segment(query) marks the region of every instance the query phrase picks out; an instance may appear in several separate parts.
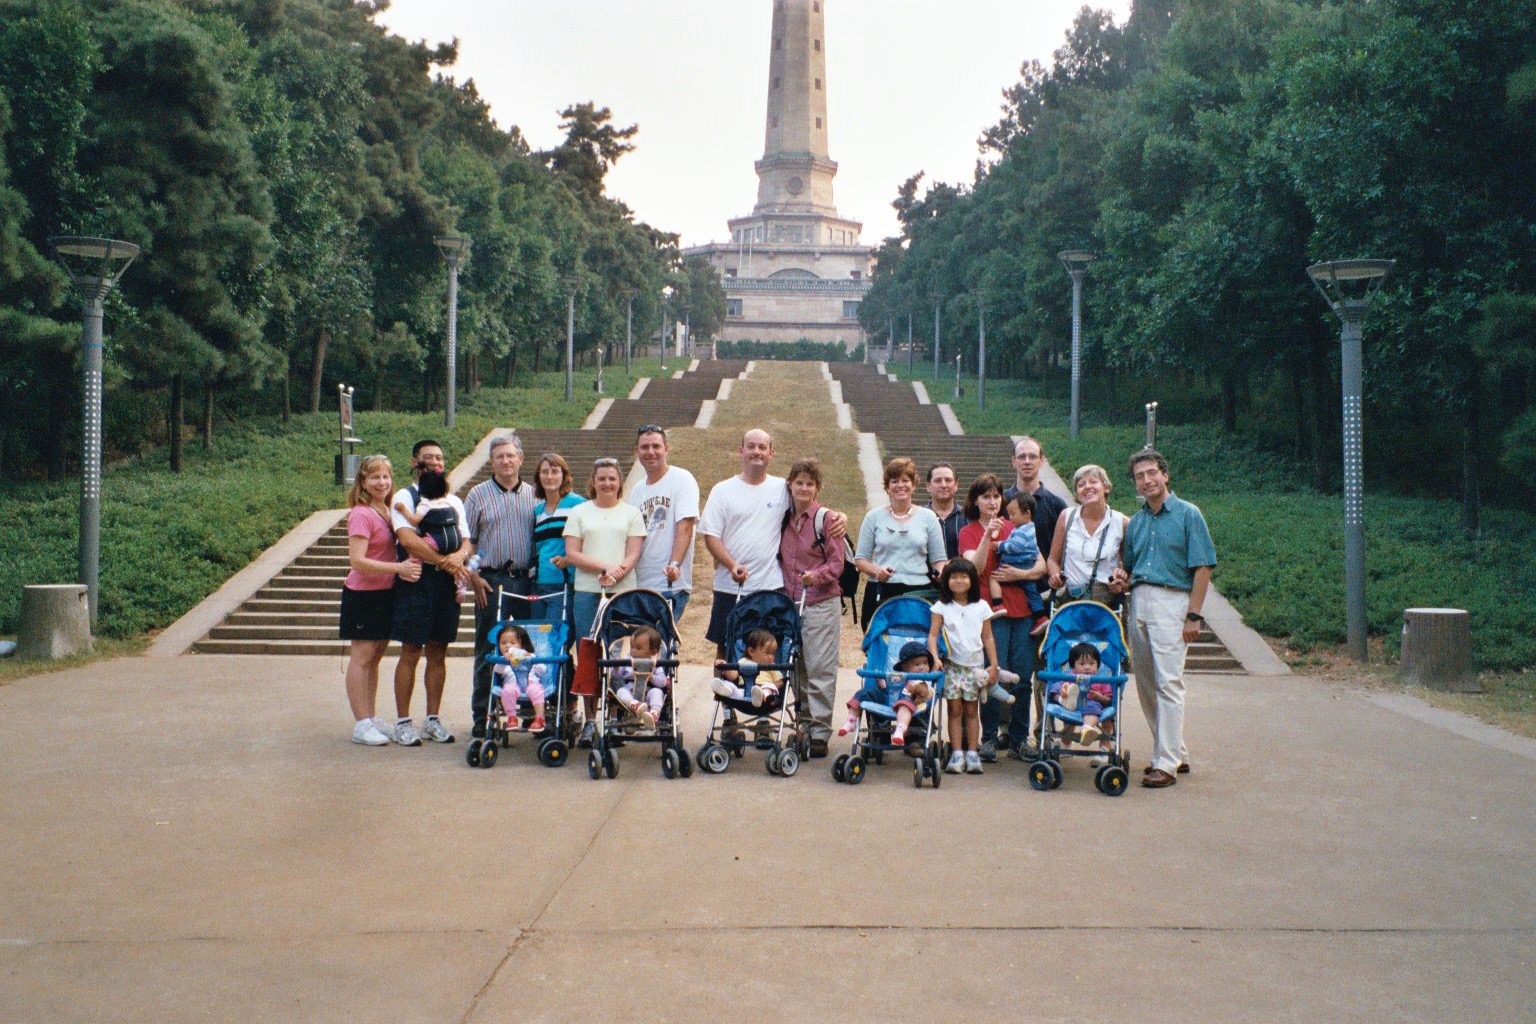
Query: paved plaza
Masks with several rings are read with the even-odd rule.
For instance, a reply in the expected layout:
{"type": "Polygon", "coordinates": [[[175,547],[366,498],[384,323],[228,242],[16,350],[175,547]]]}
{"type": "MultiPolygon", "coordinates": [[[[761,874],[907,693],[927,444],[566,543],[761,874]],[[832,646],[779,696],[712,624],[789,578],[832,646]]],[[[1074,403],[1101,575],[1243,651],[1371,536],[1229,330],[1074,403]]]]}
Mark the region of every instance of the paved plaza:
{"type": "MultiPolygon", "coordinates": [[[[771,777],[751,752],[724,776],[665,781],[652,748],[624,748],[617,780],[590,781],[580,761],[557,771],[537,766],[526,743],[485,772],[464,766],[464,745],[372,749],[349,744],[339,658],[130,658],[16,681],[0,689],[4,897],[0,897],[0,1020],[31,1021],[675,1021],[792,1019],[1242,1021],[1530,1021],[1536,900],[1529,859],[1536,825],[1536,744],[1449,715],[1300,677],[1200,676],[1192,682],[1189,730],[1194,772],[1172,789],[1102,797],[1080,764],[1056,792],[1031,791],[1017,761],[915,792],[906,763],[876,767],[857,789],[833,782],[822,760],[790,779],[771,777]]],[[[680,689],[690,747],[699,744],[709,708],[703,671],[689,668],[680,689]]],[[[451,724],[465,732],[469,662],[453,661],[446,704],[451,724]]],[[[1128,737],[1139,766],[1148,747],[1147,729],[1133,712],[1128,737]]]]}

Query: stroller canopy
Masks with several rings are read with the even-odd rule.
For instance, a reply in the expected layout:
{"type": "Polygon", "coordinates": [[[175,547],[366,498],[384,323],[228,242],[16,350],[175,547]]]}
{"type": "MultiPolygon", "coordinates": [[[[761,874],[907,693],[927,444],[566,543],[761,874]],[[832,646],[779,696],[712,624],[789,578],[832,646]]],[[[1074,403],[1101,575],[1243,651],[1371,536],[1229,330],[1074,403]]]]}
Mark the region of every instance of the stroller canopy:
{"type": "Polygon", "coordinates": [[[670,603],[662,595],[652,590],[634,589],[615,594],[602,605],[594,625],[594,637],[606,648],[628,635],[639,625],[648,625],[657,629],[661,634],[665,650],[677,651],[679,638],[670,603]]]}
{"type": "MultiPolygon", "coordinates": [[[[929,602],[913,596],[899,596],[880,604],[871,616],[862,644],[866,659],[866,668],[872,671],[888,672],[893,670],[903,644],[912,640],[926,641],[931,624],[932,612],[929,602]]],[[[945,649],[941,633],[938,650],[943,656],[945,649]]]]}
{"type": "Polygon", "coordinates": [[[731,658],[739,659],[745,655],[744,642],[746,634],[754,629],[763,628],[773,634],[780,646],[780,660],[784,660],[788,652],[798,645],[800,618],[797,606],[787,595],[779,591],[761,591],[742,596],[729,614],[726,629],[726,649],[731,658]]]}
{"type": "Polygon", "coordinates": [[[1042,650],[1041,669],[1053,672],[1062,670],[1066,666],[1071,648],[1081,642],[1092,643],[1100,652],[1101,672],[1106,675],[1120,675],[1126,672],[1128,653],[1126,640],[1120,620],[1112,610],[1101,604],[1089,601],[1079,601],[1061,607],[1051,619],[1042,650]]]}

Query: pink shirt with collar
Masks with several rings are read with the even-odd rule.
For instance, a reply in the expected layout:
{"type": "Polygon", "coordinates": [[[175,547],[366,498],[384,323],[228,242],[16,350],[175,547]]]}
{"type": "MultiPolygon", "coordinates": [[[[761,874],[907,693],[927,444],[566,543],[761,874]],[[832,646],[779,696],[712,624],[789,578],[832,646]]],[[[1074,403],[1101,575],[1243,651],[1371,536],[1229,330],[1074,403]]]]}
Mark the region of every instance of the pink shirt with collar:
{"type": "Polygon", "coordinates": [[[842,597],[838,579],[844,566],[844,545],[842,541],[829,539],[822,545],[816,541],[815,518],[820,503],[813,501],[805,513],[795,513],[791,508],[789,520],[781,534],[779,554],[784,576],[784,590],[792,600],[799,602],[803,590],[807,606],[842,597]],[[813,574],[813,582],[808,588],[801,583],[801,575],[808,571],[813,574]]]}

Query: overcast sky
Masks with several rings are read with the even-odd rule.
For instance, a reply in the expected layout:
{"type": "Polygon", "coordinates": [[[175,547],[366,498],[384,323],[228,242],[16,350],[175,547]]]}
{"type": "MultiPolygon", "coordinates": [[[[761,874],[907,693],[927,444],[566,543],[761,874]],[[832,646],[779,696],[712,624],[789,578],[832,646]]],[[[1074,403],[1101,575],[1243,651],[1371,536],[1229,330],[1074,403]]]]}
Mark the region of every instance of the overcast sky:
{"type": "MultiPolygon", "coordinates": [[[[396,0],[381,20],[400,36],[431,41],[461,40],[455,78],[473,78],[501,126],[516,124],[537,149],[559,142],[558,110],[587,99],[611,108],[617,124],[639,124],[636,150],[623,158],[608,177],[608,190],[653,226],[681,233],[687,245],[728,238],[726,218],[749,213],[757,195],[753,161],[762,156],[771,16],[771,0],[396,0]]],[[[1049,62],[1082,2],[1060,0],[825,0],[830,152],[840,166],[834,190],[841,215],[863,220],[866,245],[897,232],[891,202],[902,180],[922,169],[930,180],[969,182],[977,158],[976,137],[999,117],[1002,89],[1018,80],[1019,67],[1029,58],[1049,62]]],[[[1124,21],[1132,0],[1093,3],[1124,21]]]]}

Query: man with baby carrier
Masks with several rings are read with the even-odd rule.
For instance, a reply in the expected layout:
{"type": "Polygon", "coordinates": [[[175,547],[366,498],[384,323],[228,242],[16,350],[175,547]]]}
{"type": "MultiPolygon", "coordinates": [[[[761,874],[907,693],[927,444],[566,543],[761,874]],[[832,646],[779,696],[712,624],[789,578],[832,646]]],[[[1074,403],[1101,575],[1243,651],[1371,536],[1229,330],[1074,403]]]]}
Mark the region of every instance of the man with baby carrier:
{"type": "Polygon", "coordinates": [[[1177,497],[1169,489],[1168,465],[1163,455],[1149,447],[1130,456],[1130,470],[1138,492],[1146,503],[1127,523],[1120,566],[1111,580],[1112,589],[1131,592],[1127,623],[1137,693],[1154,738],[1153,760],[1144,770],[1142,784],[1151,789],[1175,785],[1177,775],[1190,772],[1183,733],[1185,695],[1184,668],[1188,645],[1197,639],[1204,621],[1201,612],[1217,557],[1205,520],[1198,507],[1177,497]]]}

